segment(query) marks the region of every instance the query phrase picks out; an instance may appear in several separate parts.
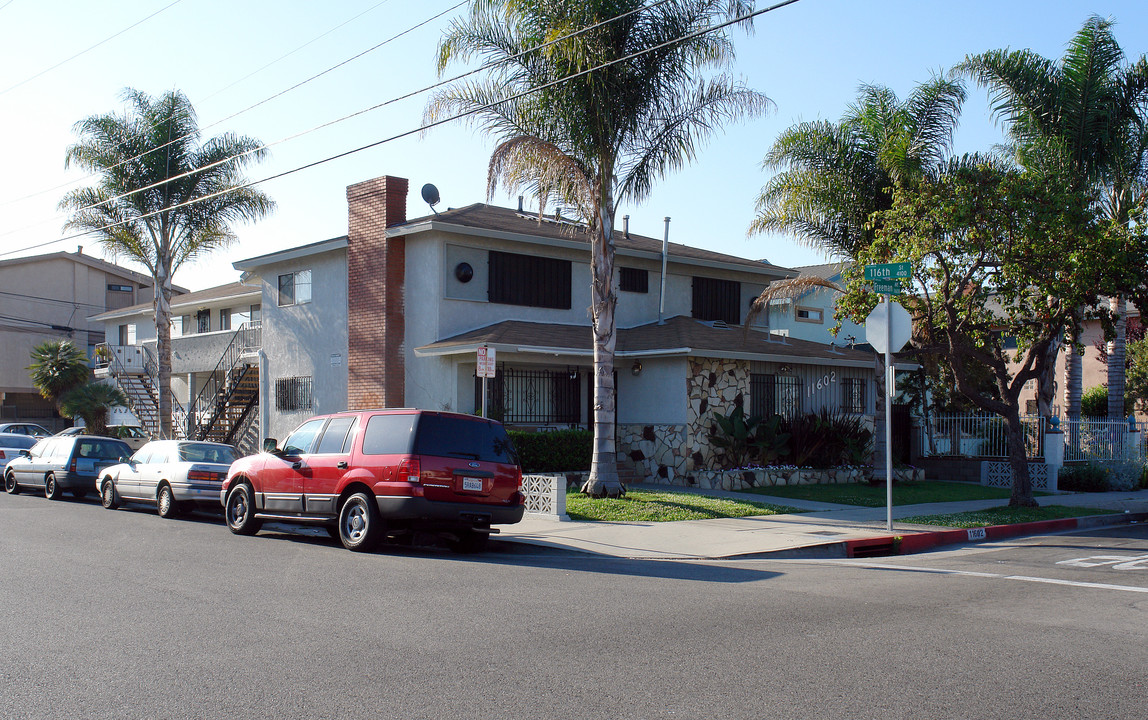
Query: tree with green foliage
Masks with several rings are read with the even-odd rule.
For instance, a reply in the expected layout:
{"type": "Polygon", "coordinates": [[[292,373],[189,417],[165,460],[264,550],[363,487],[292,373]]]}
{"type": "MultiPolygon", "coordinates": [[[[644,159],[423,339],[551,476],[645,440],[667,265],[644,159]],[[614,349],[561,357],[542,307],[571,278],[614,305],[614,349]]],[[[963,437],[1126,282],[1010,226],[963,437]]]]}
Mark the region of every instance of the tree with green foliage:
{"type": "Polygon", "coordinates": [[[648,4],[640,0],[474,0],[467,15],[451,23],[439,45],[439,74],[452,63],[484,58],[484,80],[457,82],[431,99],[427,113],[430,120],[466,112],[499,142],[490,159],[488,193],[492,198],[498,185],[533,192],[543,203],[551,197],[576,206],[587,222],[591,251],[592,304],[590,308],[594,354],[594,452],[590,476],[582,491],[594,496],[614,496],[624,493],[616,463],[614,360],[616,341],[614,250],[615,215],[619,203],[647,199],[656,181],[694,159],[703,141],[724,123],[766,111],[769,99],[726,74],[708,74],[731,68],[735,50],[727,30],[706,30],[713,25],[745,16],[753,5],[743,0],[673,0],[648,4]]]}
{"type": "Polygon", "coordinates": [[[71,389],[86,382],[91,376],[87,355],[70,340],[45,341],[34,347],[31,353],[31,363],[28,367],[31,381],[42,397],[59,407],[60,398],[71,389]]]}
{"type": "MultiPolygon", "coordinates": [[[[1058,172],[1066,178],[1070,190],[1084,192],[1100,188],[1102,208],[1111,222],[1128,228],[1135,208],[1143,207],[1148,179],[1148,57],[1142,56],[1132,64],[1125,64],[1125,55],[1112,34],[1113,20],[1092,16],[1070,42],[1063,57],[1055,63],[1030,50],[996,50],[969,57],[954,70],[974,79],[989,90],[994,115],[1008,123],[1018,163],[1029,169],[1058,172]]],[[[1114,349],[1109,358],[1109,406],[1114,415],[1123,416],[1124,340],[1120,320],[1124,314],[1124,294],[1144,294],[1148,269],[1141,267],[1112,269],[1128,275],[1109,298],[1110,312],[1118,321],[1112,328],[1114,349]]],[[[1069,335],[1071,349],[1065,362],[1065,411],[1070,417],[1079,416],[1082,346],[1069,335]]],[[[1042,405],[1051,400],[1051,375],[1043,379],[1042,405]]]]}
{"type": "Polygon", "coordinates": [[[128,399],[118,388],[104,382],[89,382],[70,389],[61,399],[61,409],[63,414],[69,417],[83,419],[86,433],[96,435],[106,435],[108,412],[113,407],[128,405],[128,399]]]}
{"type": "Polygon", "coordinates": [[[892,208],[876,216],[877,237],[847,274],[849,292],[841,304],[852,317],[864,317],[878,301],[859,269],[863,264],[896,261],[911,263],[913,280],[899,299],[919,321],[912,343],[919,352],[941,355],[950,366],[958,389],[977,407],[1001,416],[1009,426],[1008,449],[1014,477],[1010,506],[1035,506],[1028,470],[1019,398],[1025,384],[1039,377],[1053,358],[1047,348],[1066,332],[1079,333],[1079,308],[1095,304],[1112,283],[1111,263],[1145,264],[1148,260],[1148,239],[1129,234],[1097,217],[1094,198],[1072,190],[1063,175],[1019,171],[976,157],[964,157],[911,192],[897,191],[892,208]],[[971,368],[991,370],[996,393],[987,393],[972,381],[971,368]],[[1006,338],[1016,338],[1016,351],[1005,348],[1006,338]]]}
{"type": "Polygon", "coordinates": [[[123,114],[93,115],[78,122],[74,128],[80,140],[67,149],[65,163],[98,175],[97,186],[72,190],[60,201],[60,208],[72,214],[67,227],[93,234],[111,256],[127,258],[146,267],[154,281],[153,301],[157,343],[160,435],[171,436],[171,301],[173,276],[185,262],[192,261],[232,244],[237,238],[230,226],[237,221],[254,221],[271,212],[275,204],[261,192],[248,187],[242,169],[263,158],[267,152],[257,140],[228,133],[201,142],[196,114],[189,100],[179,91],[169,91],[156,98],[129,88],[123,95],[130,108],[123,114]]]}

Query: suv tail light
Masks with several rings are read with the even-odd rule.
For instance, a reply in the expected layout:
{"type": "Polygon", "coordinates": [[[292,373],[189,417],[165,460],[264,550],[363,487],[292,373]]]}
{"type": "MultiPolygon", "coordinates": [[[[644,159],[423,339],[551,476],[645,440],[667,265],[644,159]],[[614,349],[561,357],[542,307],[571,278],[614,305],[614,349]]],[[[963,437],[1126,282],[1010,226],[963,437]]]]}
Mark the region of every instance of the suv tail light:
{"type": "Polygon", "coordinates": [[[414,483],[420,483],[421,465],[418,458],[408,458],[401,459],[396,472],[396,480],[414,483]]]}
{"type": "Polygon", "coordinates": [[[70,463],[69,467],[69,471],[73,473],[77,471],[78,462],[76,458],[73,458],[70,463]]]}

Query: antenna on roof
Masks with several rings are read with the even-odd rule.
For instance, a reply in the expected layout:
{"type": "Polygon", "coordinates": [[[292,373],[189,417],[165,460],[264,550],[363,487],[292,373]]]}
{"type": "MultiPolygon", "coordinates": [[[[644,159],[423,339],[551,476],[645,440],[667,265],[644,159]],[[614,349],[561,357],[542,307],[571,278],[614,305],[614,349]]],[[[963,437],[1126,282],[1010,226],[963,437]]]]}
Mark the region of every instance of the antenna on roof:
{"type": "Polygon", "coordinates": [[[421,192],[422,199],[429,205],[431,209],[436,215],[438,214],[434,207],[440,200],[440,195],[438,190],[435,185],[428,183],[422,187],[421,192]]]}

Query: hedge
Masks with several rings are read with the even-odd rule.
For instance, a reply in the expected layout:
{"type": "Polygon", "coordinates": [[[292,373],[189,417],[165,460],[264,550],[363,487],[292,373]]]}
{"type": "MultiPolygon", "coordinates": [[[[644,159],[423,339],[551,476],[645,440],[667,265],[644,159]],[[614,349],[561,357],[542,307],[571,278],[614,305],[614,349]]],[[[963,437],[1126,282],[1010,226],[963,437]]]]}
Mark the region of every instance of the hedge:
{"type": "Polygon", "coordinates": [[[574,471],[586,471],[590,470],[593,442],[593,431],[575,429],[546,432],[534,432],[510,430],[508,432],[518,452],[524,473],[574,471]]]}

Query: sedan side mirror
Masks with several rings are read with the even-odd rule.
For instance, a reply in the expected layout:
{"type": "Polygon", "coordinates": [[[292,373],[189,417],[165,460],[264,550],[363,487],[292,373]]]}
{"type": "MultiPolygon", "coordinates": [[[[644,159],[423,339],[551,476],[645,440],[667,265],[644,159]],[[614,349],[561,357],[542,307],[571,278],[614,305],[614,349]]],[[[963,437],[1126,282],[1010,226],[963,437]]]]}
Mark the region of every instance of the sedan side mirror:
{"type": "Polygon", "coordinates": [[[275,454],[278,452],[277,439],[268,437],[264,439],[262,446],[263,451],[268,453],[275,454]]]}

